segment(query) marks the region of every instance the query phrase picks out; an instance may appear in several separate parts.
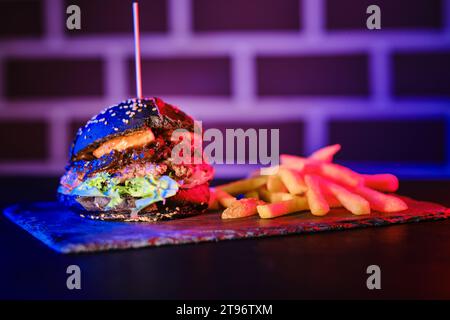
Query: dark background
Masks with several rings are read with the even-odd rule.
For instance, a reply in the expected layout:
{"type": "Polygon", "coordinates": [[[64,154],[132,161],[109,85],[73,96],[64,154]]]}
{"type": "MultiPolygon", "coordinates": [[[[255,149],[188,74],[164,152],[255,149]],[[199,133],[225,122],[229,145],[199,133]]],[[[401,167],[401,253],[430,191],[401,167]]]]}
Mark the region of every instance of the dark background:
{"type": "MultiPolygon", "coordinates": [[[[141,21],[144,95],[157,95],[180,106],[210,127],[227,128],[280,128],[282,153],[306,154],[328,143],[342,143],[343,150],[337,159],[361,171],[389,171],[408,178],[443,178],[449,175],[448,123],[450,100],[450,12],[447,0],[245,0],[153,0],[140,3],[141,21]],[[381,7],[382,31],[366,29],[366,9],[372,3],[381,7]]],[[[0,150],[0,175],[60,175],[67,158],[67,149],[76,129],[91,116],[104,108],[134,95],[133,46],[131,5],[129,0],[20,1],[0,0],[0,138],[3,146],[0,150]],[[81,10],[81,30],[68,30],[65,26],[66,6],[77,3],[81,10]]],[[[217,177],[240,177],[248,172],[248,166],[232,166],[218,169],[217,177]]]]}

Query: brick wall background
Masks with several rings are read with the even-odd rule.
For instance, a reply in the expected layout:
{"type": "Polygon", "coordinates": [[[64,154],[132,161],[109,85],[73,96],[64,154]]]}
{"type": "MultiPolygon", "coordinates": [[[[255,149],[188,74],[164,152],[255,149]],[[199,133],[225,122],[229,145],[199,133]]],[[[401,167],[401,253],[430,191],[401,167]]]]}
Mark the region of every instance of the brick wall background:
{"type": "MultiPolygon", "coordinates": [[[[281,152],[304,154],[329,143],[341,143],[345,147],[338,160],[362,171],[392,171],[404,177],[450,177],[450,0],[147,0],[140,3],[141,21],[144,95],[157,95],[181,107],[205,123],[207,127],[232,128],[242,127],[281,128],[281,152]],[[366,9],[369,4],[378,4],[382,11],[382,30],[370,31],[365,28],[366,9]]],[[[70,141],[77,127],[102,108],[134,95],[132,19],[130,0],[0,0],[0,174],[60,174],[64,166],[70,141]],[[65,28],[65,8],[70,4],[78,4],[82,12],[82,30],[70,31],[65,28]]],[[[240,176],[248,170],[246,166],[219,168],[217,176],[240,176]]]]}

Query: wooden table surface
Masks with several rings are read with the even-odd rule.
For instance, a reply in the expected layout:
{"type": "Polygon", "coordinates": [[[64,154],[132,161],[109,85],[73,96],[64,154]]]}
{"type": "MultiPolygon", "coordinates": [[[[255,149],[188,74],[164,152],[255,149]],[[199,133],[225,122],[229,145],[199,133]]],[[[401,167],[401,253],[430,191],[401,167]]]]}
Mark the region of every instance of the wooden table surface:
{"type": "MultiPolygon", "coordinates": [[[[0,299],[97,299],[120,298],[177,299],[310,299],[314,298],[427,299],[450,299],[450,220],[315,234],[286,236],[265,239],[226,241],[222,242],[77,255],[62,255],[51,250],[27,233],[1,216],[0,221],[0,299]],[[66,267],[73,264],[81,267],[82,290],[67,290],[66,285],[66,267]],[[366,267],[374,264],[381,267],[381,290],[368,290],[366,286],[366,267]]],[[[58,181],[53,178],[36,178],[0,178],[1,205],[22,201],[51,200],[58,181]]],[[[402,181],[400,193],[417,199],[433,201],[450,207],[450,181],[402,181]]]]}

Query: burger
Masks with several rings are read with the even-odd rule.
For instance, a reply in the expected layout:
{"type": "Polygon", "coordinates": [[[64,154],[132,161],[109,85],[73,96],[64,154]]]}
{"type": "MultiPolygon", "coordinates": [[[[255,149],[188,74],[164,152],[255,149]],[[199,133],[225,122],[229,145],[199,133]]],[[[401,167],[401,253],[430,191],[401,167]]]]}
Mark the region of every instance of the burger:
{"type": "Polygon", "coordinates": [[[184,112],[158,98],[131,99],[107,108],[92,118],[78,131],[70,149],[69,162],[61,179],[57,194],[59,202],[76,210],[83,216],[94,219],[126,221],[141,221],[145,222],[169,219],[202,213],[207,209],[209,198],[209,182],[213,176],[213,169],[194,148],[181,148],[181,150],[194,150],[187,158],[185,153],[181,159],[173,153],[175,146],[182,144],[192,144],[195,138],[194,120],[184,112]],[[174,132],[181,132],[181,135],[174,135],[174,132]]]}

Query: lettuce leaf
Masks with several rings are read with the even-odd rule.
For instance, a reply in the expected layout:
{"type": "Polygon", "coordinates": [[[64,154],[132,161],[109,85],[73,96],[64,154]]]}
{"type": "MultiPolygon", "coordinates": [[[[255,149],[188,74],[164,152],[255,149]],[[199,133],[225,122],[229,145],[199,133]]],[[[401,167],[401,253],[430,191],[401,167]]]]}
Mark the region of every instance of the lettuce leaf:
{"type": "Polygon", "coordinates": [[[84,184],[81,184],[72,190],[71,193],[72,194],[80,196],[104,196],[104,195],[100,190],[96,188],[83,183],[84,184]]]}
{"type": "Polygon", "coordinates": [[[135,211],[138,212],[153,203],[164,200],[165,199],[155,194],[155,196],[153,197],[148,197],[139,199],[135,201],[135,211]]]}
{"type": "Polygon", "coordinates": [[[126,181],[123,190],[124,193],[130,195],[134,197],[153,197],[157,192],[157,188],[155,179],[151,179],[143,177],[137,177],[126,181]]]}
{"type": "Polygon", "coordinates": [[[128,180],[123,183],[119,184],[118,180],[105,173],[100,173],[86,180],[81,184],[72,190],[72,194],[80,196],[101,196],[108,197],[110,200],[106,208],[113,208],[120,204],[124,201],[124,197],[129,196],[140,198],[135,201],[136,206],[135,211],[137,212],[151,204],[163,200],[176,194],[179,188],[178,183],[168,176],[163,176],[157,179],[152,176],[140,177],[136,177],[128,180]]]}
{"type": "Polygon", "coordinates": [[[159,193],[162,198],[167,198],[175,195],[178,191],[179,187],[177,182],[168,176],[162,176],[157,182],[157,189],[159,193]]]}
{"type": "Polygon", "coordinates": [[[118,183],[117,179],[113,178],[107,173],[102,172],[97,174],[93,177],[85,181],[86,185],[97,189],[101,192],[103,192],[103,193],[107,191],[118,183]]]}
{"type": "Polygon", "coordinates": [[[122,203],[125,200],[121,197],[120,190],[120,186],[116,186],[118,185],[112,187],[105,192],[105,196],[109,197],[110,199],[109,204],[105,207],[109,209],[112,208],[113,208],[122,203]]]}

